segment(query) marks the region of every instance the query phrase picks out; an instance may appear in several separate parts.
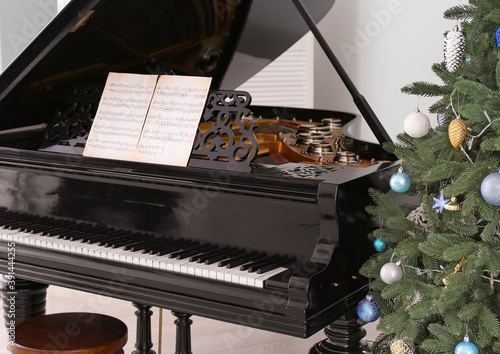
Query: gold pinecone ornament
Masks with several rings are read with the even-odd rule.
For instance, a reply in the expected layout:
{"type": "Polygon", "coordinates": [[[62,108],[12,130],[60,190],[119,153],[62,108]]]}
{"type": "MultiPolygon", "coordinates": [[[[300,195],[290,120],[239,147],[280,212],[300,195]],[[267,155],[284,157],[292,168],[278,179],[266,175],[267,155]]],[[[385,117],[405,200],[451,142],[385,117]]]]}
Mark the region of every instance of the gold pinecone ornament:
{"type": "Polygon", "coordinates": [[[459,30],[458,26],[455,26],[453,30],[448,32],[445,38],[444,43],[444,57],[446,68],[451,73],[456,71],[461,63],[465,47],[465,38],[463,34],[459,30]]]}
{"type": "Polygon", "coordinates": [[[390,345],[390,349],[392,354],[412,354],[416,351],[414,345],[410,339],[406,337],[402,337],[404,338],[395,338],[391,341],[390,345]]]}
{"type": "Polygon", "coordinates": [[[464,140],[466,136],[467,132],[467,126],[466,122],[459,117],[455,118],[452,122],[451,121],[448,127],[448,135],[452,146],[456,148],[460,146],[464,140]]]}

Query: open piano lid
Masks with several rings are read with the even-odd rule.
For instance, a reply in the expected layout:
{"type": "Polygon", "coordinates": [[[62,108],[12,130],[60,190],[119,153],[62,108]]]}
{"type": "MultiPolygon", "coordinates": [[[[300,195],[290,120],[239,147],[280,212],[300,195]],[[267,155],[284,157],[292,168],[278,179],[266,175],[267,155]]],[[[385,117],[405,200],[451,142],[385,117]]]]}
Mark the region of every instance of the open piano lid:
{"type": "MultiPolygon", "coordinates": [[[[62,103],[70,97],[76,84],[87,83],[104,85],[108,73],[112,71],[146,74],[171,74],[212,76],[212,89],[233,89],[248,79],[283,52],[308,31],[307,27],[291,3],[259,0],[255,1],[247,0],[153,0],[126,2],[115,0],[72,0],[6,69],[0,77],[0,130],[47,122],[62,103]],[[229,66],[232,74],[223,79],[229,66]],[[235,64],[230,65],[236,50],[235,64]],[[273,17],[274,22],[266,24],[273,17]],[[241,33],[246,26],[246,34],[241,33]]],[[[334,0],[322,1],[320,6],[313,6],[316,19],[321,18],[333,4],[334,0]]]]}
{"type": "MultiPolygon", "coordinates": [[[[212,77],[212,90],[231,90],[248,79],[277,57],[311,29],[325,50],[325,45],[313,25],[330,10],[334,1],[306,1],[304,6],[301,1],[237,0],[154,0],[127,2],[116,0],[72,0],[7,68],[0,76],[0,146],[29,150],[38,150],[74,137],[74,131],[62,126],[77,115],[90,117],[81,120],[78,135],[85,136],[88,132],[109,71],[145,74],[170,74],[208,76],[212,77]],[[47,136],[52,135],[52,126],[57,126],[59,135],[54,143],[47,136]]],[[[360,95],[338,63],[332,62],[356,101],[360,95]]],[[[314,115],[337,114],[345,124],[356,116],[348,113],[315,110],[314,115]]],[[[309,119],[320,121],[317,117],[311,118],[311,111],[290,110],[295,115],[299,114],[298,120],[309,119]]],[[[387,155],[379,156],[380,149],[374,154],[364,146],[359,151],[369,151],[365,157],[374,157],[379,160],[387,160],[387,155]]],[[[259,116],[270,111],[266,108],[253,106],[259,116]]],[[[76,153],[81,154],[85,140],[80,140],[76,153]]],[[[299,157],[291,162],[301,162],[305,154],[298,150],[299,157]]],[[[286,108],[272,110],[271,114],[287,112],[286,108]]],[[[314,164],[323,158],[313,158],[314,164]]],[[[331,60],[333,54],[326,51],[331,60]]],[[[55,149],[59,152],[74,152],[55,149]]]]}

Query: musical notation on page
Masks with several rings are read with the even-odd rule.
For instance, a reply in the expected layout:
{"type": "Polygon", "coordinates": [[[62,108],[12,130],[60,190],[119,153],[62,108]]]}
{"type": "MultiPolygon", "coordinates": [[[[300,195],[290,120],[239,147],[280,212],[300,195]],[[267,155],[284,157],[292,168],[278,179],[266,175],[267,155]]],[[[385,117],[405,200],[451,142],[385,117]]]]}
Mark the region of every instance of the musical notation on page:
{"type": "Polygon", "coordinates": [[[83,155],[86,156],[172,165],[186,166],[190,155],[212,78],[204,77],[136,74],[122,73],[110,73],[107,80],[83,155]]]}

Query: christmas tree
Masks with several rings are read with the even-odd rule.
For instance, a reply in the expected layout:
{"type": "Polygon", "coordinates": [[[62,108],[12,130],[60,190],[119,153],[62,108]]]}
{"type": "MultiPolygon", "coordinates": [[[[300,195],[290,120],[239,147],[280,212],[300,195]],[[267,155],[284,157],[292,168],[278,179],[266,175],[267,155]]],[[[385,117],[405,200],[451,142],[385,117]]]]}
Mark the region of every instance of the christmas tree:
{"type": "Polygon", "coordinates": [[[392,193],[376,190],[370,190],[374,203],[367,210],[378,219],[381,226],[370,235],[378,252],[363,265],[361,273],[371,280],[370,293],[358,306],[358,316],[365,321],[375,321],[380,308],[380,319],[377,327],[381,334],[373,346],[373,353],[500,353],[500,69],[500,50],[497,38],[500,34],[500,0],[470,0],[468,4],[460,3],[444,12],[444,18],[454,21],[449,32],[445,33],[445,60],[431,67],[442,83],[416,82],[408,85],[401,90],[405,93],[425,97],[436,97],[437,102],[428,109],[439,119],[436,128],[430,128],[427,116],[419,112],[412,113],[404,120],[404,133],[397,136],[397,142],[384,145],[386,149],[401,159],[401,167],[391,178],[392,193]],[[389,194],[400,195],[414,196],[415,203],[397,202],[389,194]]]}

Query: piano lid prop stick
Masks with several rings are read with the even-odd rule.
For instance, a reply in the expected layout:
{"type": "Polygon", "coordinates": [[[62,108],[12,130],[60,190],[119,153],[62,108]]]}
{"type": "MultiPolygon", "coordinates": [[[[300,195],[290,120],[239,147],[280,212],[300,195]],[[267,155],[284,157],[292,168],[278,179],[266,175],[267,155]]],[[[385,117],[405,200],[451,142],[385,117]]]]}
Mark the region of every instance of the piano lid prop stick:
{"type": "Polygon", "coordinates": [[[316,25],[314,21],[301,1],[302,0],[291,0],[294,4],[306,23],[339,75],[341,79],[353,98],[354,102],[379,142],[381,145],[385,142],[392,142],[392,140],[366,100],[359,92],[353,83],[331,49],[316,25]]]}
{"type": "Polygon", "coordinates": [[[163,310],[160,306],[159,311],[159,326],[158,343],[158,354],[161,354],[162,338],[162,310],[163,310]]]}

